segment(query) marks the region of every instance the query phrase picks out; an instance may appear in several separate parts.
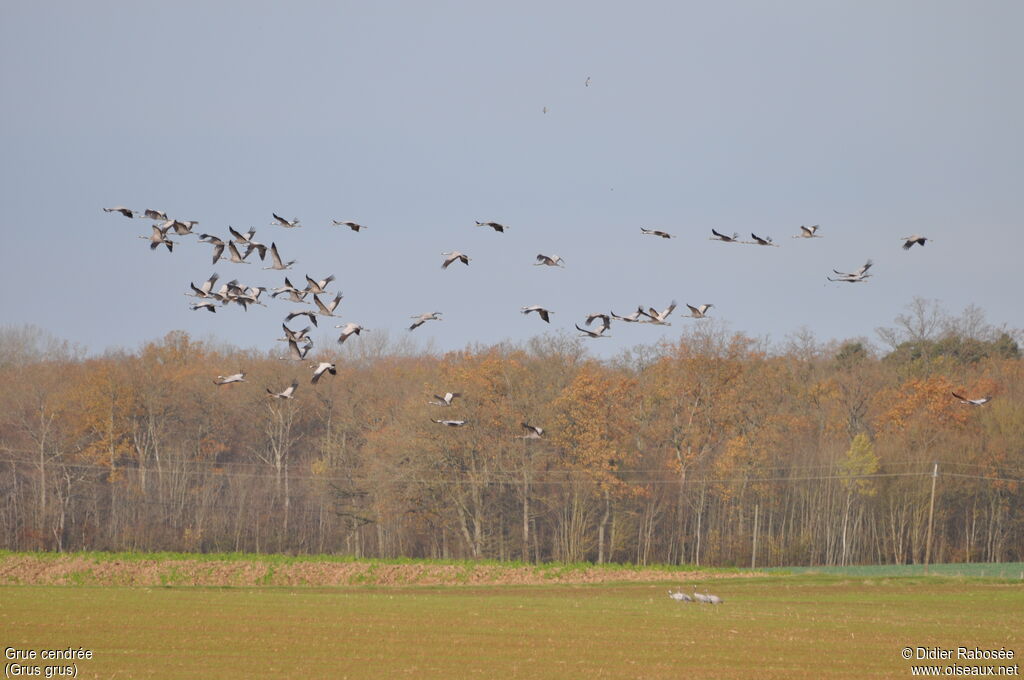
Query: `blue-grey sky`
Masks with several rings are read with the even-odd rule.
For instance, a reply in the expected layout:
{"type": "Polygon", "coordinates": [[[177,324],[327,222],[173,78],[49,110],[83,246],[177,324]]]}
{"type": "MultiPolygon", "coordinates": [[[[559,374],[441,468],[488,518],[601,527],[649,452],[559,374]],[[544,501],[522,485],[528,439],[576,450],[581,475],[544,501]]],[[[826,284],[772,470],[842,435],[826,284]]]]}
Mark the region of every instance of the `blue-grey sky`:
{"type": "MultiPolygon", "coordinates": [[[[320,324],[317,348],[333,348],[334,324],[352,321],[403,338],[411,315],[442,310],[445,322],[427,324],[411,335],[442,349],[526,338],[548,330],[569,329],[592,312],[713,302],[712,314],[736,330],[777,340],[806,327],[823,340],[867,336],[893,320],[915,296],[936,299],[953,312],[976,303],[992,323],[1024,328],[1020,299],[1021,199],[1024,182],[1023,4],[1008,1],[562,2],[7,2],[0,4],[0,84],[4,93],[0,182],[3,211],[0,306],[5,324],[34,324],[93,350],[137,346],[177,328],[247,347],[270,347],[291,304],[272,300],[268,308],[192,312],[183,294],[213,273],[251,285],[281,285],[283,273],[210,260],[211,248],[185,236],[172,253],[147,248],[150,221],[101,212],[103,207],[156,208],[226,238],[228,225],[257,228],[257,239],[298,260],[291,281],[336,274],[343,318],[320,324]],[[707,240],[711,230],[773,236],[779,247],[732,246],[707,240]],[[851,271],[872,257],[875,277],[856,285],[826,282],[832,268],[851,271]],[[472,264],[441,270],[441,253],[455,248],[470,255],[472,264]],[[554,309],[551,326],[518,311],[530,303],[554,309]],[[532,266],[538,252],[562,255],[565,269],[532,266]],[[822,239],[792,240],[800,224],[821,224],[822,239]],[[905,253],[899,239],[914,232],[935,240],[905,253]],[[270,226],[272,212],[302,220],[301,230],[270,226]],[[474,227],[474,220],[495,220],[511,226],[505,235],[474,227]],[[370,228],[358,234],[331,226],[331,219],[359,221],[370,228]],[[640,235],[641,226],[677,234],[671,241],[640,235]]],[[[607,339],[589,343],[601,355],[675,336],[691,323],[676,312],[669,327],[614,324],[607,339]]]]}

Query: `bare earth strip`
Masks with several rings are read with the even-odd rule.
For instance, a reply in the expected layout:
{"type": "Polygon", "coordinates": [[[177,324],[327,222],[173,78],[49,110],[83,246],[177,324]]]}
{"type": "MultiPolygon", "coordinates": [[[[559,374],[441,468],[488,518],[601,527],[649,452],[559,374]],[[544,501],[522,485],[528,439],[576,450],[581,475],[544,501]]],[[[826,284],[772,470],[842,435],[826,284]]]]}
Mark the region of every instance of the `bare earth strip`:
{"type": "Polygon", "coordinates": [[[197,586],[256,586],[447,585],[519,585],[666,582],[677,583],[697,579],[750,577],[751,573],[575,566],[519,566],[469,563],[463,564],[428,563],[392,564],[372,561],[360,562],[317,560],[287,562],[252,559],[122,559],[84,555],[61,556],[24,554],[0,555],[0,585],[197,586]]]}

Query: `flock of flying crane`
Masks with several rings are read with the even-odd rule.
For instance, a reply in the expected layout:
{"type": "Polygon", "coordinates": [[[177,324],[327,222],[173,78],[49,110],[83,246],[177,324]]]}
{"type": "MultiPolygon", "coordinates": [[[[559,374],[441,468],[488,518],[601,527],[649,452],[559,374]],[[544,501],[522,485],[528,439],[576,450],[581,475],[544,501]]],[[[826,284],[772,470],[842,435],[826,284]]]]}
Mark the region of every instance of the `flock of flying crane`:
{"type": "MultiPolygon", "coordinates": [[[[139,212],[121,205],[102,209],[109,213],[118,213],[128,218],[139,217],[153,221],[150,235],[138,237],[149,241],[151,251],[163,245],[171,253],[177,242],[168,237],[172,232],[176,236],[197,235],[198,241],[212,246],[212,264],[224,260],[237,264],[246,264],[254,252],[263,262],[270,253],[271,265],[262,269],[281,271],[290,270],[297,260],[282,260],[275,241],[268,246],[255,240],[256,228],[251,228],[245,234],[229,226],[230,237],[226,239],[212,234],[194,232],[197,221],[172,219],[162,210],[147,209],[139,212]]],[[[277,339],[288,343],[288,356],[281,359],[304,360],[313,346],[310,326],[295,331],[287,324],[299,316],[305,316],[313,326],[318,326],[318,317],[333,317],[344,295],[337,293],[330,301],[320,300],[320,295],[331,295],[327,288],[335,279],[334,274],[318,281],[306,274],[306,287],[297,289],[286,276],[282,286],[271,290],[270,298],[282,297],[292,302],[312,304],[316,309],[294,311],[286,315],[282,324],[284,337],[277,339]]],[[[259,300],[267,287],[242,284],[236,279],[223,284],[215,290],[219,275],[215,273],[199,286],[191,281],[188,295],[200,299],[190,304],[191,309],[215,313],[219,307],[233,303],[248,309],[249,305],[267,306],[259,300]]],[[[317,384],[324,374],[336,375],[336,365],[332,362],[318,362],[312,365],[311,384],[317,384]]],[[[334,326],[341,330],[337,341],[340,345],[353,335],[369,330],[359,323],[349,322],[334,326]]],[[[429,321],[442,319],[442,312],[430,312],[414,316],[408,330],[413,331],[429,321]]],[[[468,265],[471,259],[460,251],[443,252],[443,270],[456,261],[468,265]]],[[[294,378],[292,384],[280,391],[266,390],[271,397],[279,399],[293,399],[300,382],[294,378]]],[[[245,372],[219,376],[212,382],[219,386],[247,382],[245,372]]],[[[271,225],[283,228],[297,228],[302,226],[297,217],[289,220],[274,213],[271,225]]],[[[444,396],[434,395],[436,400],[427,403],[448,408],[461,393],[447,392],[444,396]]],[[[537,255],[537,265],[564,266],[564,261],[559,255],[537,255]]],[[[521,439],[540,439],[544,433],[543,428],[523,422],[522,426],[527,432],[521,439]]],[[[550,310],[536,305],[522,308],[524,314],[535,312],[546,322],[550,322],[550,310]]],[[[357,233],[367,227],[356,222],[331,220],[334,226],[346,227],[357,233]]],[[[436,423],[451,427],[462,427],[467,420],[451,419],[431,419],[436,423]]],[[[490,228],[502,234],[508,227],[497,222],[476,222],[477,226],[490,228]]],[[[663,312],[660,318],[652,309],[653,319],[663,318],[669,312],[663,312]]],[[[610,322],[605,318],[605,329],[610,322]]],[[[630,320],[639,320],[635,314],[630,320]]]]}
{"type": "MultiPolygon", "coordinates": [[[[290,270],[297,260],[283,261],[275,241],[268,246],[255,240],[256,228],[243,233],[229,225],[229,238],[193,231],[198,221],[170,219],[164,211],[149,209],[139,212],[123,206],[102,209],[131,218],[139,217],[153,221],[150,235],[138,237],[148,240],[151,251],[163,245],[171,253],[176,243],[168,235],[183,236],[196,235],[199,241],[212,247],[212,264],[225,260],[235,264],[246,264],[253,252],[264,262],[269,252],[271,264],[263,270],[282,271],[290,270]]],[[[289,328],[288,323],[304,315],[313,326],[318,326],[318,317],[333,317],[344,295],[337,293],[328,301],[319,297],[331,295],[327,288],[335,279],[334,274],[318,280],[306,275],[306,287],[299,289],[285,276],[283,286],[272,289],[270,297],[311,305],[316,308],[288,313],[281,324],[285,336],[277,339],[288,343],[288,359],[303,361],[313,346],[309,325],[297,331],[289,328]]],[[[247,309],[249,305],[266,306],[259,300],[267,287],[245,285],[234,279],[214,289],[219,276],[215,273],[199,286],[190,282],[191,293],[185,294],[200,299],[189,308],[215,313],[219,307],[233,303],[247,309]]],[[[664,310],[641,306],[629,315],[618,315],[614,311],[588,314],[582,326],[576,322],[575,327],[584,338],[605,338],[613,320],[629,323],[669,325],[668,319],[678,305],[673,300],[664,310]]],[[[777,247],[772,238],[751,233],[751,240],[741,240],[737,232],[729,236],[712,228],[710,240],[731,244],[777,247]]],[[[826,276],[832,282],[863,283],[871,276],[872,260],[868,260],[855,272],[834,271],[836,277],[826,276]]],[[[369,330],[359,323],[348,322],[334,326],[341,331],[337,341],[340,345],[353,335],[369,330]]],[[[337,375],[334,362],[318,362],[312,365],[311,383],[315,385],[325,373],[337,375]]],[[[468,266],[472,258],[460,251],[442,252],[442,270],[457,262],[468,266]]],[[[564,267],[566,262],[560,255],[540,253],[533,266],[564,267]]],[[[408,330],[413,331],[429,321],[442,320],[442,311],[415,315],[408,330]]],[[[714,304],[707,303],[699,305],[686,305],[689,311],[685,318],[704,319],[714,304]]],[[[298,218],[288,220],[272,212],[271,226],[289,229],[302,227],[298,218]]],[[[553,311],[540,305],[521,307],[522,314],[535,313],[548,324],[553,311]]],[[[299,384],[297,379],[279,393],[267,388],[268,395],[280,399],[292,399],[299,384]]],[[[802,226],[793,238],[820,239],[819,225],[802,226]]],[[[916,245],[924,247],[929,238],[915,234],[902,238],[904,251],[916,245]]],[[[216,378],[215,384],[224,385],[246,381],[244,372],[216,378]]],[[[448,392],[444,397],[437,395],[430,404],[449,407],[460,394],[448,392]]],[[[640,228],[641,234],[666,239],[676,238],[673,234],[659,229],[640,228]]],[[[538,439],[543,436],[543,429],[524,422],[522,426],[528,433],[521,438],[538,439]]],[[[346,227],[356,233],[368,227],[356,222],[331,220],[334,226],[346,227]]],[[[500,223],[475,221],[476,226],[490,228],[496,233],[504,233],[509,227],[500,223]]],[[[453,419],[431,419],[436,423],[452,427],[462,427],[468,421],[453,419]]],[[[979,406],[990,400],[991,396],[971,400],[954,393],[962,403],[979,406]]]]}

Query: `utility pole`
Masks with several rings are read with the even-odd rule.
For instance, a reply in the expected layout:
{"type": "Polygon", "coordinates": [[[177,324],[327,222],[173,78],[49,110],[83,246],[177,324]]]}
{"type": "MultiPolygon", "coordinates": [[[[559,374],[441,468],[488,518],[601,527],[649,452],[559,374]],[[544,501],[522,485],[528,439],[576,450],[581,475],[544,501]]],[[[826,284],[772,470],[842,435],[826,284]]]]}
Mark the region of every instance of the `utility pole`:
{"type": "Polygon", "coordinates": [[[933,468],[931,490],[927,535],[926,544],[926,549],[924,563],[924,573],[927,574],[929,569],[932,538],[933,516],[934,510],[935,492],[938,468],[938,464],[936,461],[933,468]]]}
{"type": "Polygon", "coordinates": [[[751,569],[756,568],[757,546],[758,530],[758,526],[759,504],[755,504],[755,510],[753,524],[752,554],[751,559],[751,569]]]}

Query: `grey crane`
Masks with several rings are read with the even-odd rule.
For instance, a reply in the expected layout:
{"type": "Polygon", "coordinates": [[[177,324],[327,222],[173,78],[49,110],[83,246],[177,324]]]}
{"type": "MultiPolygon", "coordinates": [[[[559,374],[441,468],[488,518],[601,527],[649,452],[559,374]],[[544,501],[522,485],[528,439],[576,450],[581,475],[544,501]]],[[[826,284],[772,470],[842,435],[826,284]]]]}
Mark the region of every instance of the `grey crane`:
{"type": "Polygon", "coordinates": [[[562,257],[554,254],[550,255],[538,254],[534,266],[557,266],[564,267],[565,263],[562,257]]]}
{"type": "Polygon", "coordinates": [[[495,232],[502,233],[510,227],[496,222],[491,221],[483,222],[479,221],[475,221],[476,226],[488,227],[493,229],[495,232]]]}
{"type": "Polygon", "coordinates": [[[435,312],[431,313],[425,313],[417,316],[409,317],[416,320],[410,325],[409,329],[410,331],[414,330],[425,323],[426,321],[433,320],[443,320],[441,317],[442,312],[435,312]]]}
{"type": "Polygon", "coordinates": [[[328,373],[331,375],[336,375],[336,364],[329,362],[320,362],[314,367],[314,371],[311,380],[312,384],[317,384],[324,373],[328,373]]]}
{"type": "Polygon", "coordinates": [[[550,314],[554,313],[538,304],[521,308],[521,313],[528,314],[535,311],[544,322],[550,323],[550,314]]]}
{"type": "Polygon", "coordinates": [[[115,212],[119,213],[128,218],[134,218],[136,213],[132,210],[126,207],[118,205],[112,208],[103,208],[103,212],[115,212]]]}
{"type": "Polygon", "coordinates": [[[267,393],[274,398],[285,399],[290,399],[294,398],[294,393],[298,386],[298,381],[293,379],[292,384],[281,392],[274,392],[268,388],[266,388],[267,393]]]}
{"type": "Polygon", "coordinates": [[[207,243],[213,246],[212,264],[216,264],[222,257],[226,244],[220,237],[213,235],[204,233],[199,235],[199,240],[207,243]]]}
{"type": "Polygon", "coordinates": [[[370,331],[357,323],[350,322],[343,325],[336,325],[335,328],[341,328],[342,330],[337,341],[340,344],[344,343],[352,334],[358,335],[364,331],[370,331]]]}
{"type": "Polygon", "coordinates": [[[750,234],[753,240],[753,244],[764,246],[771,246],[778,247],[776,243],[775,245],[771,236],[760,237],[753,233],[750,234]]]}
{"type": "Polygon", "coordinates": [[[161,221],[167,221],[168,217],[166,213],[161,210],[147,209],[143,212],[144,217],[154,220],[161,221]]]}
{"type": "Polygon", "coordinates": [[[273,219],[274,221],[270,224],[287,228],[294,228],[303,226],[300,223],[298,218],[294,218],[290,221],[272,212],[273,219]]]}
{"type": "Polygon", "coordinates": [[[451,406],[453,400],[461,396],[461,393],[455,392],[446,392],[444,396],[438,395],[436,394],[432,396],[439,401],[428,401],[428,404],[446,407],[451,406]]]}
{"type": "Polygon", "coordinates": [[[722,241],[728,243],[734,243],[738,242],[738,233],[734,233],[731,237],[724,234],[718,232],[714,229],[711,229],[713,235],[709,240],[717,240],[722,241]]]}
{"type": "Polygon", "coordinates": [[[332,219],[332,223],[336,226],[344,226],[349,228],[353,231],[358,232],[363,229],[368,229],[365,225],[352,221],[338,221],[332,219]]]}
{"type": "Polygon", "coordinates": [[[829,281],[854,283],[861,282],[872,275],[867,273],[869,269],[873,266],[872,260],[868,259],[862,267],[855,272],[851,273],[846,273],[836,270],[832,271],[840,276],[837,278],[827,277],[829,281]]]}
{"type": "MultiPolygon", "coordinates": [[[[220,276],[215,272],[203,283],[201,287],[197,287],[193,282],[190,282],[190,288],[194,291],[191,295],[194,297],[203,298],[207,298],[211,297],[213,287],[220,276]]],[[[190,295],[188,292],[184,295],[190,295]]]]}
{"type": "Polygon", "coordinates": [[[307,294],[307,290],[299,290],[285,277],[284,282],[284,286],[275,289],[271,296],[271,297],[275,298],[279,295],[287,293],[289,295],[289,299],[294,302],[304,302],[307,294]]]}
{"type": "Polygon", "coordinates": [[[801,225],[799,234],[793,236],[792,238],[821,238],[821,235],[817,234],[817,230],[819,229],[819,225],[805,226],[801,225]]]}
{"type": "MultiPolygon", "coordinates": [[[[236,245],[233,241],[226,244],[230,255],[229,261],[236,264],[252,264],[247,262],[238,250],[236,245]]],[[[252,251],[250,249],[247,254],[252,251]]]]}
{"type": "Polygon", "coordinates": [[[676,301],[674,299],[665,310],[658,312],[655,308],[651,307],[648,311],[643,312],[643,314],[649,317],[650,321],[646,322],[661,325],[671,325],[666,320],[669,315],[673,312],[677,305],[676,301]]]}
{"type": "Polygon", "coordinates": [[[285,318],[285,322],[289,322],[299,316],[307,316],[310,321],[314,326],[318,326],[317,313],[311,310],[301,310],[289,313],[285,318]]]}
{"type": "Polygon", "coordinates": [[[258,300],[261,295],[266,289],[265,287],[256,287],[248,286],[236,295],[234,301],[247,309],[247,304],[255,304],[261,306],[267,306],[258,300]]]}
{"type": "Polygon", "coordinates": [[[190,309],[194,311],[198,310],[203,309],[212,313],[216,313],[216,307],[215,303],[208,300],[203,300],[205,301],[190,304],[190,309]]]}
{"type": "Polygon", "coordinates": [[[326,287],[335,280],[335,276],[333,274],[319,281],[313,279],[307,274],[305,277],[307,281],[307,286],[305,290],[307,292],[315,295],[327,293],[326,287]]]}
{"type": "Polygon", "coordinates": [[[235,243],[246,246],[246,250],[241,259],[246,260],[253,251],[257,251],[259,257],[261,261],[265,260],[266,253],[268,249],[266,245],[255,241],[253,237],[256,231],[254,227],[250,227],[249,231],[244,235],[231,226],[228,227],[235,243]]]}
{"type": "Polygon", "coordinates": [[[643,310],[642,306],[638,306],[637,310],[628,316],[620,316],[611,311],[611,318],[617,320],[633,323],[642,322],[641,316],[647,316],[646,312],[643,310]]]}
{"type": "Polygon", "coordinates": [[[285,334],[285,338],[279,338],[278,340],[295,342],[296,343],[309,340],[308,335],[312,328],[309,326],[297,331],[293,331],[284,324],[281,324],[285,334]]]}
{"type": "Polygon", "coordinates": [[[976,406],[981,406],[991,401],[993,397],[990,395],[980,398],[974,399],[970,399],[960,395],[953,391],[952,394],[955,398],[959,399],[962,404],[976,406]]]}
{"type": "Polygon", "coordinates": [[[292,260],[286,263],[283,262],[276,247],[276,243],[272,242],[270,249],[273,264],[269,267],[265,267],[262,269],[281,270],[286,270],[291,268],[298,260],[292,260]]]}
{"type": "Polygon", "coordinates": [[[595,313],[587,315],[585,325],[589,326],[596,320],[601,320],[601,324],[599,328],[596,332],[600,335],[610,328],[611,319],[609,314],[601,313],[595,313]]]}
{"type": "Polygon", "coordinates": [[[290,339],[288,340],[289,350],[289,355],[286,357],[279,357],[280,359],[295,360],[295,361],[304,360],[313,346],[312,340],[307,337],[305,345],[300,348],[295,340],[290,339]]]}
{"type": "Polygon", "coordinates": [[[430,419],[435,423],[441,424],[450,427],[459,427],[463,426],[467,424],[467,420],[444,420],[430,419]]]}
{"type": "Polygon", "coordinates": [[[174,219],[165,221],[162,226],[169,227],[174,230],[175,234],[180,236],[193,234],[193,229],[198,223],[198,221],[191,220],[187,221],[174,219]]]}
{"type": "Polygon", "coordinates": [[[710,308],[714,306],[713,304],[703,304],[696,307],[691,305],[687,304],[687,306],[690,310],[690,318],[707,318],[707,312],[710,308]]]}
{"type": "Polygon", "coordinates": [[[668,592],[670,598],[676,601],[683,602],[692,602],[693,600],[690,596],[680,591],[672,592],[674,591],[670,590],[668,592]]]}
{"type": "Polygon", "coordinates": [[[641,227],[642,234],[650,235],[658,237],[665,239],[670,239],[675,237],[671,234],[662,230],[654,229],[647,229],[641,227]]]}
{"type": "Polygon", "coordinates": [[[150,241],[150,249],[154,250],[161,245],[165,245],[169,252],[173,252],[174,242],[167,238],[167,233],[170,227],[163,227],[156,225],[152,225],[152,234],[149,236],[139,236],[139,238],[150,241]]]}
{"type": "Polygon", "coordinates": [[[342,293],[338,293],[333,300],[327,303],[322,302],[314,293],[313,298],[313,302],[318,309],[318,313],[323,316],[331,317],[335,316],[334,311],[338,306],[343,297],[342,293]]]}
{"type": "Polygon", "coordinates": [[[246,382],[244,372],[240,372],[235,374],[224,376],[218,375],[214,383],[217,386],[241,382],[246,382]]]}
{"type": "Polygon", "coordinates": [[[455,261],[459,261],[468,266],[471,258],[464,254],[458,251],[443,252],[442,254],[445,259],[441,265],[444,270],[455,261]]]}
{"type": "Polygon", "coordinates": [[[903,242],[902,248],[905,250],[910,250],[915,244],[924,247],[927,241],[932,239],[915,234],[911,236],[902,237],[903,242]]]}
{"type": "Polygon", "coordinates": [[[581,327],[577,324],[575,324],[576,329],[580,331],[584,337],[597,338],[605,338],[610,336],[603,335],[604,331],[609,327],[602,325],[598,331],[592,331],[581,327]]]}
{"type": "Polygon", "coordinates": [[[544,433],[544,429],[526,422],[522,422],[520,426],[527,430],[527,434],[519,437],[525,439],[541,439],[544,433]]]}
{"type": "Polygon", "coordinates": [[[256,231],[255,227],[250,227],[249,231],[245,234],[243,234],[237,230],[232,226],[229,225],[228,229],[233,238],[234,242],[243,245],[250,243],[256,231]]]}

